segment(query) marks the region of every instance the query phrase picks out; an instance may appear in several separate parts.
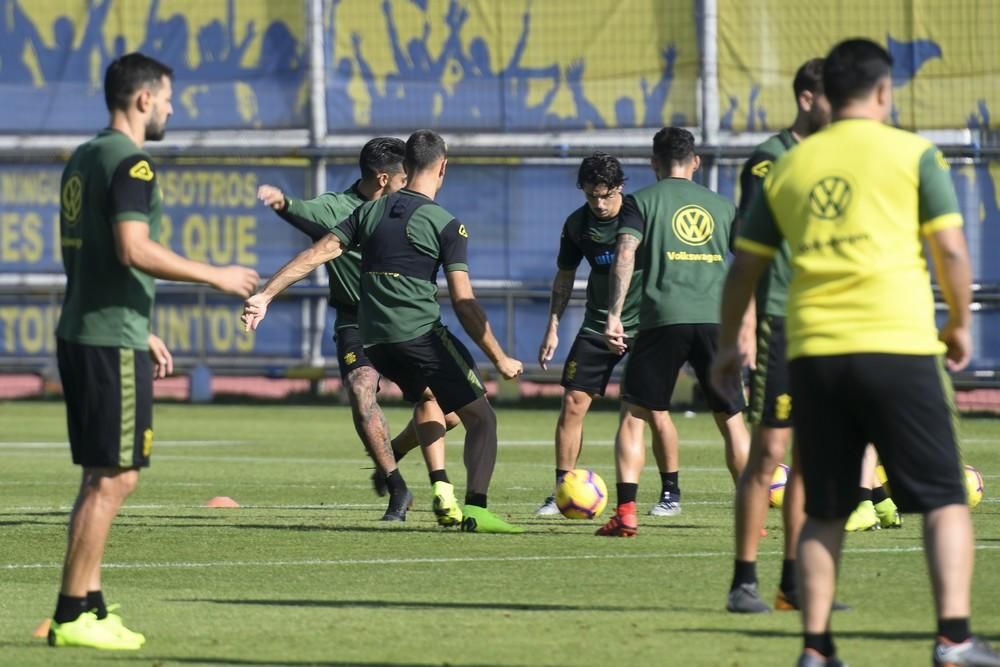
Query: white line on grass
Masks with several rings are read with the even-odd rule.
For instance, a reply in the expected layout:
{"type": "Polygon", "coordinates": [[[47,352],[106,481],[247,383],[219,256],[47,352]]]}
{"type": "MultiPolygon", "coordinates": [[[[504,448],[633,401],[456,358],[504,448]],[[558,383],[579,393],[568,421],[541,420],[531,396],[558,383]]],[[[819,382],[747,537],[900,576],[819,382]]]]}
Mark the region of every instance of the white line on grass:
{"type": "MultiPolygon", "coordinates": [[[[224,567],[263,567],[318,566],[438,564],[488,562],[529,562],[591,560],[716,558],[721,557],[732,558],[732,551],[702,551],[694,552],[635,554],[592,554],[529,556],[438,557],[427,557],[380,559],[309,559],[287,560],[231,560],[207,562],[173,561],[157,562],[107,563],[102,566],[108,569],[194,569],[224,567]]],[[[923,546],[912,547],[843,549],[846,554],[900,554],[923,553],[923,546]]],[[[1,570],[57,569],[62,567],[62,563],[15,563],[0,565],[1,570]]],[[[976,551],[1000,550],[1000,545],[976,545],[976,551]]],[[[781,555],[781,551],[768,551],[759,555],[774,556],[781,555]]]]}

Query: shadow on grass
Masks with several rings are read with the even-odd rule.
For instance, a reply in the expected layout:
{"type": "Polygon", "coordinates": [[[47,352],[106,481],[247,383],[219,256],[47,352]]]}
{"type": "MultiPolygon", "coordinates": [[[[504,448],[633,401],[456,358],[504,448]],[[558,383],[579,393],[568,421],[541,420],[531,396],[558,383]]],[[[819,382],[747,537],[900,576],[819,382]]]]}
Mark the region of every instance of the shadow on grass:
{"type": "Polygon", "coordinates": [[[611,612],[702,612],[706,610],[691,608],[658,606],[580,605],[564,605],[539,603],[499,602],[423,601],[355,600],[286,599],[172,599],[171,602],[185,602],[208,603],[224,605],[258,605],[263,606],[344,609],[358,608],[377,609],[439,609],[551,612],[573,612],[588,611],[611,612]]]}
{"type": "MultiPolygon", "coordinates": [[[[197,665],[217,665],[275,667],[348,667],[352,666],[371,667],[431,667],[454,664],[449,661],[427,662],[396,662],[351,660],[351,661],[278,661],[235,658],[205,657],[141,656],[129,656],[129,661],[141,661],[148,664],[151,660],[153,665],[177,663],[197,665]]],[[[461,663],[470,667],[501,667],[500,665],[491,663],[461,663]]]]}
{"type": "MultiPolygon", "coordinates": [[[[933,628],[919,632],[911,631],[837,630],[834,634],[834,640],[847,639],[863,639],[883,641],[926,641],[930,647],[934,637],[933,628]]],[[[801,632],[796,630],[753,629],[739,628],[701,628],[686,628],[678,629],[677,632],[687,632],[701,634],[714,634],[739,635],[754,638],[801,638],[801,632]]]]}

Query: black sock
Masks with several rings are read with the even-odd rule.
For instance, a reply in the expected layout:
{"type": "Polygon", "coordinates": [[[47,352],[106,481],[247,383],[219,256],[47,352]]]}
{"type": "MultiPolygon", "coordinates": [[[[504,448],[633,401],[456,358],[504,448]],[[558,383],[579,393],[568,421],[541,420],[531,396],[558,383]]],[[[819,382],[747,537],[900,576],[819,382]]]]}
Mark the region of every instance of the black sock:
{"type": "Polygon", "coordinates": [[[430,471],[429,476],[431,485],[432,485],[438,482],[450,483],[446,471],[442,467],[442,469],[430,471]]]}
{"type": "Polygon", "coordinates": [[[828,632],[820,634],[816,634],[804,633],[804,648],[813,650],[828,658],[835,655],[835,649],[831,634],[828,632]]]}
{"type": "Polygon", "coordinates": [[[669,492],[680,497],[680,490],[678,481],[679,471],[673,471],[675,472],[660,473],[662,488],[663,493],[669,492]]]}
{"type": "Polygon", "coordinates": [[[402,458],[404,458],[407,452],[399,451],[396,447],[392,447],[392,452],[395,459],[398,463],[402,458]]]}
{"type": "Polygon", "coordinates": [[[871,501],[873,497],[873,492],[871,488],[863,487],[859,487],[859,503],[867,501],[871,501]]]}
{"type": "Polygon", "coordinates": [[[878,504],[885,500],[889,497],[882,486],[872,489],[872,500],[874,504],[878,504]]]}
{"type": "Polygon", "coordinates": [[[971,637],[971,631],[969,618],[960,618],[938,619],[938,635],[954,643],[962,643],[971,637]]]}
{"type": "Polygon", "coordinates": [[[781,574],[780,589],[782,592],[787,594],[796,590],[796,559],[784,559],[783,561],[781,574]]]}
{"type": "Polygon", "coordinates": [[[397,495],[406,491],[407,490],[407,486],[398,468],[386,475],[386,482],[390,495],[397,495]]]}
{"type": "Polygon", "coordinates": [[[465,495],[465,504],[477,506],[485,509],[487,506],[487,495],[469,492],[465,495]]]}
{"type": "Polygon", "coordinates": [[[66,596],[60,593],[58,597],[57,604],[53,619],[57,623],[65,623],[74,621],[82,614],[88,611],[87,602],[87,597],[76,597],[66,596]]]}
{"type": "Polygon", "coordinates": [[[751,584],[757,583],[756,565],[756,561],[748,561],[734,560],[734,572],[730,590],[734,590],[739,586],[746,583],[751,584]]]}
{"type": "Polygon", "coordinates": [[[638,483],[616,483],[617,503],[619,506],[630,502],[635,502],[637,497],[638,483]]]}
{"type": "Polygon", "coordinates": [[[556,482],[556,487],[563,481],[564,476],[570,471],[556,468],[555,472],[556,482]]]}
{"type": "Polygon", "coordinates": [[[99,620],[107,617],[108,613],[102,591],[98,590],[99,591],[88,591],[86,598],[86,607],[88,611],[94,611],[96,614],[99,620]]]}

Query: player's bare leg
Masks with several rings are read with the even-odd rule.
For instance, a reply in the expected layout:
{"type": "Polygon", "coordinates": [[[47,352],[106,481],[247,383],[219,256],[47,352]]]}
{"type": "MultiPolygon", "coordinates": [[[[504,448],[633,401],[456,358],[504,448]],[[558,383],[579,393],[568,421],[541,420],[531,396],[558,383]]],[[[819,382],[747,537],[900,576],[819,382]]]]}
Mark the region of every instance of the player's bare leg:
{"type": "Polygon", "coordinates": [[[799,541],[797,555],[798,582],[801,598],[802,625],[807,645],[819,643],[818,651],[824,655],[835,655],[835,650],[830,633],[830,620],[834,598],[838,568],[844,537],[844,519],[819,519],[807,516],[799,541]]]}
{"type": "Polygon", "coordinates": [[[924,518],[924,545],[931,577],[938,619],[968,618],[970,614],[970,598],[971,582],[974,564],[974,541],[972,523],[967,505],[953,504],[928,512],[924,518]]]}
{"type": "Polygon", "coordinates": [[[750,447],[750,436],[743,418],[743,414],[741,412],[731,415],[723,413],[713,413],[713,417],[720,433],[724,439],[726,463],[735,485],[747,463],[750,447]]]}
{"type": "MultiPolygon", "coordinates": [[[[584,419],[593,401],[593,397],[586,392],[576,389],[566,389],[564,395],[555,433],[556,472],[555,483],[557,487],[565,473],[575,468],[582,448],[584,419]]],[[[542,505],[536,510],[536,514],[546,516],[558,515],[559,511],[553,494],[546,498],[542,505]]]]}
{"type": "Polygon", "coordinates": [[[616,463],[616,488],[617,506],[615,515],[597,531],[596,535],[618,537],[630,537],[637,534],[636,499],[640,474],[645,464],[645,447],[642,429],[635,426],[636,420],[652,422],[652,411],[623,400],[621,406],[619,426],[615,441],[616,463]]]}
{"type": "Polygon", "coordinates": [[[82,473],[81,484],[69,521],[68,542],[63,568],[61,594],[74,597],[85,597],[88,591],[100,590],[101,580],[100,570],[106,544],[112,523],[124,502],[137,486],[139,474],[137,469],[102,468],[85,468],[82,473]]]}
{"type": "Polygon", "coordinates": [[[454,493],[454,487],[451,483],[444,468],[445,452],[445,433],[453,427],[448,425],[449,419],[454,420],[458,419],[454,413],[444,414],[429,389],[415,406],[411,422],[412,430],[423,453],[428,469],[433,492],[432,507],[439,525],[446,526],[460,525],[463,516],[454,493]]]}
{"type": "MultiPolygon", "coordinates": [[[[680,500],[681,494],[679,484],[679,437],[669,410],[649,411],[649,421],[652,433],[652,451],[656,460],[661,480],[661,493],[658,502],[650,509],[649,514],[655,516],[677,516],[681,510],[680,500]]],[[[642,422],[637,420],[639,427],[638,439],[642,439],[642,422]]]]}
{"type": "MultiPolygon", "coordinates": [[[[763,613],[771,610],[760,598],[758,594],[756,564],[761,530],[765,523],[769,504],[768,493],[774,470],[784,459],[791,432],[791,428],[778,428],[758,425],[754,431],[747,464],[737,482],[734,506],[735,528],[735,558],[733,578],[727,600],[727,609],[732,612],[743,613],[763,613]]],[[[787,551],[788,543],[786,538],[786,549],[785,564],[790,560],[794,561],[794,541],[791,546],[792,552],[787,551]]],[[[784,507],[795,501],[789,496],[787,485],[784,507]]]]}

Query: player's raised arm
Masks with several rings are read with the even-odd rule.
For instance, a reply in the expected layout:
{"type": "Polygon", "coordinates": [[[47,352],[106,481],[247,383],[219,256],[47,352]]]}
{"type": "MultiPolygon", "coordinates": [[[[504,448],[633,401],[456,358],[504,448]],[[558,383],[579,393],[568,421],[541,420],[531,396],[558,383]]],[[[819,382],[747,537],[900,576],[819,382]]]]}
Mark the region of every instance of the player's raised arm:
{"type": "Polygon", "coordinates": [[[340,256],[344,249],[340,238],[331,232],[299,254],[272,276],[262,290],[245,301],[242,318],[246,331],[255,330],[265,316],[269,303],[289,286],[306,277],[319,266],[340,256]]]}

